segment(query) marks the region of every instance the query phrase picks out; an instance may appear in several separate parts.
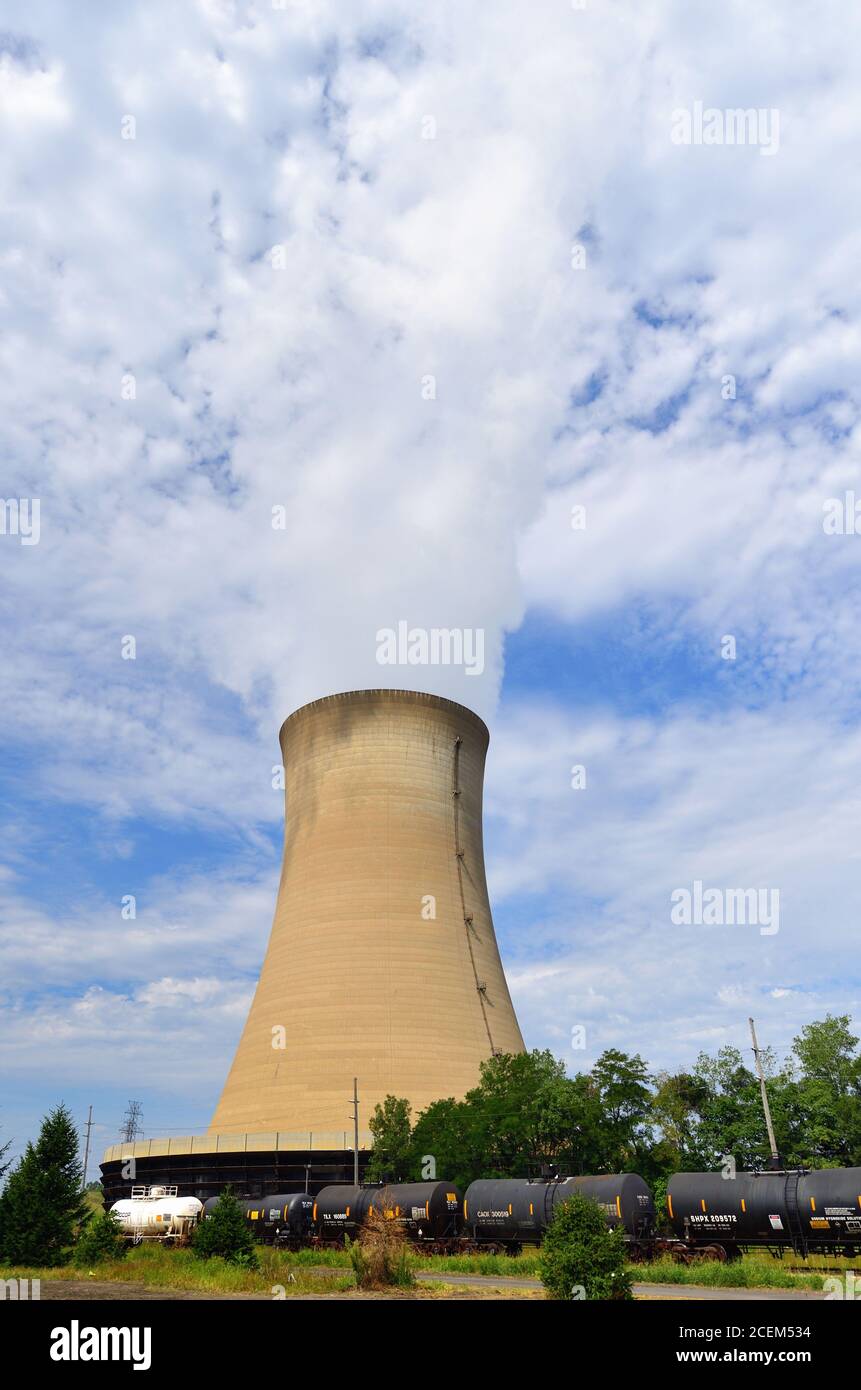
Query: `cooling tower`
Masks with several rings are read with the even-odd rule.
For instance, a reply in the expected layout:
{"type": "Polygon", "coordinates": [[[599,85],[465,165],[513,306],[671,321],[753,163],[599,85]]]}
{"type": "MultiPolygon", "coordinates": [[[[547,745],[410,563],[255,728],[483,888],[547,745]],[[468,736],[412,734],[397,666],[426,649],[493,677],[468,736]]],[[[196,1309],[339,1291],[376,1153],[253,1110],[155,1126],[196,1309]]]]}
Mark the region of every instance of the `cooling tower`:
{"type": "Polygon", "coordinates": [[[494,1053],[524,1050],[499,955],[487,894],[482,841],[482,790],[488,731],[478,716],[457,703],[432,695],[396,690],[370,690],[330,696],[303,707],[286,720],[280,734],[286,785],[286,820],[283,865],[273,925],[255,996],[210,1131],[214,1134],[271,1131],[349,1132],[353,1078],[357,1076],[363,1127],[386,1094],[408,1097],[415,1114],[437,1098],[460,1097],[478,1081],[480,1063],[494,1053]]]}

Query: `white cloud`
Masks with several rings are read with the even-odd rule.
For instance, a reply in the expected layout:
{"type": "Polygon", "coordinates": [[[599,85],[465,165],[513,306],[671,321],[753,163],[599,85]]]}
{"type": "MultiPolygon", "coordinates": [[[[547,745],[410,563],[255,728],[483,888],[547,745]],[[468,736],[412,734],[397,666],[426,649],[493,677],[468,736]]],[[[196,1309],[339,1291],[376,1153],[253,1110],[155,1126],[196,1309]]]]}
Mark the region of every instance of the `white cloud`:
{"type": "MultiPolygon", "coordinates": [[[[36,989],[35,1020],[59,1016],[69,1044],[55,1054],[108,1066],[102,1042],[121,1015],[132,1018],[127,1054],[162,1060],[171,1047],[235,1018],[275,900],[266,835],[282,811],[270,784],[278,724],[295,705],[334,690],[381,684],[420,685],[469,703],[494,722],[494,890],[549,895],[539,921],[513,936],[514,980],[531,1039],[564,1039],[572,1011],[584,1009],[602,1038],[670,1057],[719,1038],[752,989],[785,1020],[841,999],[854,899],[858,538],[823,536],[821,502],[857,484],[859,453],[856,103],[860,15],[810,14],[800,0],[706,8],[665,0],[638,10],[614,4],[418,7],[401,0],[294,0],[282,11],[248,0],[84,10],[12,2],[0,48],[5,84],[0,192],[9,217],[1,252],[0,434],[5,493],[42,499],[42,540],[32,548],[2,538],[0,732],[14,753],[8,855],[5,955],[10,990],[36,989]],[[715,655],[721,633],[735,632],[761,708],[704,714],[692,705],[659,720],[498,708],[505,634],[538,609],[570,624],[647,609],[650,640],[715,655]],[[173,864],[133,929],[118,935],[117,908],[96,897],[72,905],[62,922],[18,889],[33,845],[25,799],[93,809],[92,848],[132,863],[130,820],[237,831],[250,860],[211,876],[173,864]],[[667,938],[657,901],[701,870],[737,883],[768,872],[785,890],[786,929],[740,961],[719,942],[667,938]],[[487,629],[487,674],[377,666],[375,632],[404,618],[416,625],[487,629]],[[767,160],[750,148],[679,148],[669,139],[672,109],[695,102],[780,109],[781,151],[767,160]],[[573,760],[591,768],[583,800],[568,788],[573,760]],[[573,504],[587,505],[587,530],[570,531],[573,504]],[[137,637],[137,661],[120,659],[123,635],[137,637]],[[573,244],[586,246],[586,268],[571,268],[573,244]],[[274,505],[286,508],[286,530],[271,529],[274,505]]],[[[13,1036],[13,1055],[39,1059],[36,1031],[13,1036]]]]}
{"type": "MultiPolygon", "coordinates": [[[[487,807],[493,848],[487,872],[498,921],[522,924],[505,932],[514,998],[529,1039],[549,1046],[583,1022],[592,1047],[621,1046],[666,1066],[687,1059],[712,1037],[743,1045],[748,1013],[755,1012],[776,1046],[786,1046],[803,1023],[830,1010],[857,1012],[861,999],[852,963],[860,902],[857,869],[857,769],[861,748],[858,733],[786,712],[697,714],[683,710],[660,721],[570,714],[543,706],[521,708],[499,722],[490,762],[487,807]],[[699,880],[708,888],[776,888],[780,894],[779,932],[761,937],[756,926],[677,926],[670,921],[671,894],[699,880]],[[586,789],[571,789],[570,768],[576,762],[586,766],[586,789]]],[[[565,1053],[572,1068],[583,1061],[569,1046],[565,1053]]]]}
{"type": "MultiPolygon", "coordinates": [[[[814,46],[831,79],[799,61],[792,28],[760,23],[732,5],[706,47],[678,4],[666,3],[618,25],[608,13],[539,5],[525,28],[519,6],[439,17],[394,4],[279,10],[253,4],[172,11],[166,26],[149,24],[142,9],[72,33],[56,7],[12,11],[75,117],[47,148],[34,121],[8,155],[7,187],[18,209],[11,251],[18,260],[6,371],[8,442],[18,459],[20,485],[43,494],[43,544],[14,556],[11,597],[34,614],[25,645],[42,666],[45,701],[64,706],[70,682],[108,708],[125,676],[115,655],[118,635],[134,630],[142,644],[134,688],[192,673],[237,693],[267,740],[292,706],[332,689],[380,683],[373,634],[402,616],[419,625],[486,626],[490,656],[484,681],[431,667],[424,684],[494,711],[504,629],[519,623],[525,598],[579,610],[621,601],[637,586],[697,590],[724,571],[705,615],[757,584],[776,548],[801,572],[798,495],[823,466],[823,441],[813,433],[788,452],[773,432],[764,448],[734,437],[727,420],[754,421],[759,405],[803,404],[825,378],[853,395],[850,362],[855,329],[830,316],[856,308],[845,182],[810,145],[818,121],[838,145],[850,138],[837,117],[852,78],[845,25],[820,27],[814,46]],[[758,105],[781,104],[790,132],[776,160],[749,159],[746,149],[681,150],[669,141],[667,113],[684,95],[734,103],[745,84],[758,105]],[[544,468],[610,509],[594,541],[604,552],[587,576],[571,572],[552,522],[541,522],[525,547],[525,594],[515,564],[515,538],[540,512],[544,468]],[[676,397],[689,400],[673,433],[656,438],[628,428],[676,397]],[[600,399],[577,415],[567,398],[596,372],[606,384],[600,399]],[[570,270],[570,244],[588,227],[588,269],[570,270]],[[731,407],[718,396],[722,373],[737,372],[742,396],[731,407]],[[803,179],[810,193],[786,236],[786,205],[803,179]],[[287,531],[271,531],[274,504],[287,507],[287,531]],[[136,375],[136,400],[120,398],[124,373],[136,375]],[[125,113],[137,118],[137,139],[120,139],[125,113]],[[286,268],[274,271],[266,253],[283,244],[286,268]],[[44,163],[38,192],[28,183],[34,155],[44,163]],[[436,401],[420,397],[425,375],[437,377],[436,401]],[[421,139],[425,115],[436,120],[436,139],[421,139]],[[660,326],[633,315],[644,301],[660,326]]],[[[776,563],[755,617],[780,631],[784,573],[776,563]]],[[[817,644],[815,631],[791,633],[797,663],[817,644]]],[[[27,716],[7,671],[7,692],[25,730],[44,735],[27,716]]],[[[7,53],[22,82],[33,71],[7,53]]]]}

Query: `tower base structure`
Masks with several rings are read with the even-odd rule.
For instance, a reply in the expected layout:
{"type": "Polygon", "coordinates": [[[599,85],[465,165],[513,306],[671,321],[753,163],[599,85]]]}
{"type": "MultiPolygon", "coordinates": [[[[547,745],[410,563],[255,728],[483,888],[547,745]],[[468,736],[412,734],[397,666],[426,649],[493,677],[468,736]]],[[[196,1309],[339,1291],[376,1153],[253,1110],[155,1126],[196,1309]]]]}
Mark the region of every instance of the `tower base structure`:
{"type": "MultiPolygon", "coordinates": [[[[229,1189],[238,1197],[264,1197],[278,1193],[307,1191],[313,1195],[331,1183],[354,1183],[354,1151],[347,1145],[352,1136],[344,1132],[337,1134],[259,1134],[212,1136],[188,1136],[117,1143],[106,1150],[101,1161],[101,1179],[106,1207],[130,1195],[133,1186],[176,1185],[182,1196],[194,1196],[204,1201],[229,1189]]],[[[359,1178],[363,1181],[371,1155],[371,1134],[359,1133],[359,1178]]]]}

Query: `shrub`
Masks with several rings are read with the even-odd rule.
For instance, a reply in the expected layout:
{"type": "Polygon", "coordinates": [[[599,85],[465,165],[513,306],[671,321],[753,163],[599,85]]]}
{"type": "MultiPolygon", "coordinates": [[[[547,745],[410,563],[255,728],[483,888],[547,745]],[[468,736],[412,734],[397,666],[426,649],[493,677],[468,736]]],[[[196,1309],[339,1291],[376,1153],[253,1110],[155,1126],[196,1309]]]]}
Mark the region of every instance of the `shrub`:
{"type": "Polygon", "coordinates": [[[539,1260],[539,1273],[549,1296],[555,1299],[583,1298],[587,1300],[632,1299],[631,1278],[626,1269],[627,1258],[622,1229],[610,1230],[600,1206],[578,1192],[555,1209],[553,1218],[546,1232],[539,1260]]]}
{"type": "Polygon", "coordinates": [[[387,1217],[375,1207],[368,1215],[356,1241],[347,1240],[347,1247],[358,1288],[376,1289],[394,1286],[407,1287],[414,1283],[411,1258],[405,1232],[398,1222],[387,1217]]]}
{"type": "Polygon", "coordinates": [[[242,1208],[230,1192],[226,1190],[220,1197],[211,1214],[200,1222],[195,1230],[192,1243],[195,1254],[204,1259],[216,1256],[224,1258],[227,1263],[250,1269],[260,1268],[252,1234],[246,1223],[242,1208]]]}
{"type": "Polygon", "coordinates": [[[123,1237],[120,1225],[115,1216],[109,1211],[102,1211],[92,1216],[83,1228],[72,1254],[72,1262],[78,1266],[88,1266],[110,1260],[124,1259],[128,1249],[127,1241],[123,1237]]]}

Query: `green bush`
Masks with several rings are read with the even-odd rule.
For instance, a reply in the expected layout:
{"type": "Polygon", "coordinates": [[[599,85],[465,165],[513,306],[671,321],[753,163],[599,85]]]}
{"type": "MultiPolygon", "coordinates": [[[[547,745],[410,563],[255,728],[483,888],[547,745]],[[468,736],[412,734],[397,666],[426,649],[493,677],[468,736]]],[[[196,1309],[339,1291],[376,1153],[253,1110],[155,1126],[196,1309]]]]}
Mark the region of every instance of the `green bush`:
{"type": "Polygon", "coordinates": [[[248,1227],[241,1207],[231,1193],[225,1191],[220,1197],[212,1213],[198,1224],[193,1237],[193,1252],[201,1258],[222,1257],[227,1263],[247,1269],[258,1269],[259,1263],[252,1234],[248,1227]]]}
{"type": "Polygon", "coordinates": [[[627,1255],[622,1229],[610,1230],[600,1206],[578,1192],[555,1209],[553,1218],[546,1232],[539,1260],[539,1273],[549,1296],[555,1299],[618,1300],[632,1298],[631,1277],[626,1268],[627,1255]]]}
{"type": "Polygon", "coordinates": [[[72,1254],[72,1262],[77,1266],[88,1266],[110,1260],[124,1259],[128,1249],[127,1241],[123,1237],[119,1223],[111,1212],[102,1211],[92,1216],[83,1228],[72,1254]]]}

